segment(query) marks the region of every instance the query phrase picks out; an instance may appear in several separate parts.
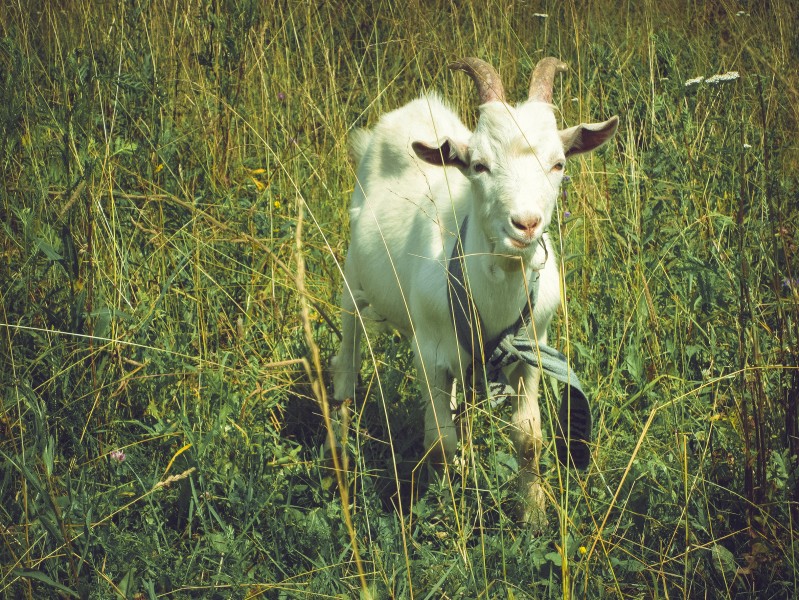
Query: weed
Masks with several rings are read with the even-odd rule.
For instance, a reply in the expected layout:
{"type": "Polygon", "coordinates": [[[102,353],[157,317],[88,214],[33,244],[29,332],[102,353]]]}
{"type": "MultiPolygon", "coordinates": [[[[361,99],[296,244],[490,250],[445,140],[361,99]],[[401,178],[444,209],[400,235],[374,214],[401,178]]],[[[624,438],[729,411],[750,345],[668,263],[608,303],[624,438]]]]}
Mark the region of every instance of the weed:
{"type": "MultiPolygon", "coordinates": [[[[796,68],[799,24],[791,3],[591,2],[391,3],[254,2],[249,0],[90,2],[37,2],[0,5],[0,298],[0,499],[0,591],[5,598],[208,597],[541,598],[790,597],[796,588],[799,425],[798,158],[794,139],[799,121],[796,68]],[[325,365],[337,343],[336,307],[347,235],[347,201],[355,180],[345,144],[349,132],[428,89],[439,89],[473,119],[472,90],[445,68],[454,57],[477,55],[497,65],[512,96],[520,94],[535,60],[551,53],[571,65],[554,93],[564,124],[621,114],[622,124],[613,144],[573,166],[553,230],[564,268],[566,305],[549,338],[568,353],[591,393],[596,426],[592,467],[584,474],[561,471],[548,448],[545,463],[553,529],[535,537],[511,519],[517,470],[504,409],[478,404],[463,409],[474,436],[450,482],[421,486],[418,391],[407,346],[390,336],[372,340],[361,378],[365,394],[352,407],[351,461],[334,472],[323,458],[325,365]]],[[[550,389],[541,397],[545,413],[556,411],[550,389]]]]}

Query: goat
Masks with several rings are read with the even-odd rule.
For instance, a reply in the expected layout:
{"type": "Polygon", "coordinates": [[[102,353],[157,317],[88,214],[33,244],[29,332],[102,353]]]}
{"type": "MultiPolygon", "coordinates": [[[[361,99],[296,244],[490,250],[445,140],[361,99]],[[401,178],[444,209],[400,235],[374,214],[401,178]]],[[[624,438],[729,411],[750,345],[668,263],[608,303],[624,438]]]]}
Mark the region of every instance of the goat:
{"type": "MultiPolygon", "coordinates": [[[[440,471],[456,451],[457,435],[450,404],[454,378],[462,381],[476,351],[456,333],[447,264],[458,254],[474,307],[481,318],[480,340],[494,340],[518,321],[532,299],[532,318],[524,324],[529,339],[545,345],[548,325],[560,302],[560,280],[554,250],[547,234],[568,157],[598,148],[616,133],[618,116],[597,124],[583,124],[559,131],[551,102],[555,75],[568,67],[552,56],[538,62],[531,79],[528,99],[516,106],[508,105],[500,77],[487,62],[470,57],[451,64],[450,69],[464,71],[474,81],[479,97],[479,119],[472,133],[437,94],[429,93],[381,117],[373,130],[357,130],[350,141],[357,168],[357,182],[350,205],[351,240],[344,268],[345,289],[342,295],[342,342],[333,364],[334,399],[339,402],[354,396],[361,357],[360,342],[365,320],[393,329],[411,340],[418,377],[429,401],[425,413],[425,443],[431,463],[440,471]],[[533,285],[538,289],[537,298],[529,296],[533,285]]],[[[538,466],[543,443],[538,395],[540,369],[522,362],[504,369],[512,394],[512,436],[519,459],[524,521],[542,524],[546,503],[538,466]]]]}

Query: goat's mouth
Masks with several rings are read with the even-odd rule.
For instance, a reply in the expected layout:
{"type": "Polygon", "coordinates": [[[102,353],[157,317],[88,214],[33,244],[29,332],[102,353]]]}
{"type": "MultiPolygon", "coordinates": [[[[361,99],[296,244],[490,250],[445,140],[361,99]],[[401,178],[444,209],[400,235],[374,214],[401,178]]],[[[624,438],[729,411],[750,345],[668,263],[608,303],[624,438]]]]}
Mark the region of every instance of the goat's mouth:
{"type": "Polygon", "coordinates": [[[537,240],[539,236],[533,236],[529,237],[516,234],[506,231],[504,233],[504,244],[506,248],[512,251],[519,251],[523,252],[529,250],[537,240]]]}

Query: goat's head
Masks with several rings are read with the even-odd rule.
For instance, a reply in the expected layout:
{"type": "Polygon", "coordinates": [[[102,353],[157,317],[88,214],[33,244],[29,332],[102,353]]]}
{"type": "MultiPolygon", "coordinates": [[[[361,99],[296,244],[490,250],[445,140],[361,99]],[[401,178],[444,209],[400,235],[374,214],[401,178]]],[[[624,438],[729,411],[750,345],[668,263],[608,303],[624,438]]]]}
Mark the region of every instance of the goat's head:
{"type": "Polygon", "coordinates": [[[478,58],[467,58],[449,65],[451,69],[464,71],[474,80],[480,99],[480,115],[476,128],[467,143],[446,138],[432,146],[417,140],[411,145],[416,154],[425,161],[436,165],[457,167],[471,182],[479,226],[491,244],[493,252],[508,255],[530,257],[536,242],[550,223],[564,171],[566,157],[592,150],[603,144],[615,134],[618,123],[617,116],[599,124],[583,124],[564,130],[558,130],[551,100],[556,73],[566,71],[567,65],[549,56],[539,62],[532,75],[528,100],[514,107],[507,104],[502,83],[494,68],[478,58]]]}

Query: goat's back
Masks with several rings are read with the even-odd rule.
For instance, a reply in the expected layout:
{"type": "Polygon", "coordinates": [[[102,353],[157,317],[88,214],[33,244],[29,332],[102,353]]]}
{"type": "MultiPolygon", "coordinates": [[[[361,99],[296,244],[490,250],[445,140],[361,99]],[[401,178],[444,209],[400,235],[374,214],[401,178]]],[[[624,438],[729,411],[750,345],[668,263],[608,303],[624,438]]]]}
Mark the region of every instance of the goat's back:
{"type": "MultiPolygon", "coordinates": [[[[410,145],[418,141],[433,145],[444,138],[466,143],[472,134],[452,110],[435,94],[427,94],[394,111],[384,114],[372,130],[357,130],[350,139],[350,147],[357,166],[357,180],[350,207],[351,242],[347,260],[347,280],[363,292],[363,300],[392,325],[407,334],[411,329],[405,297],[412,288],[420,289],[421,281],[445,277],[441,262],[456,230],[453,205],[463,202],[463,192],[469,184],[457,169],[430,165],[417,157],[410,145]]],[[[443,280],[435,283],[445,289],[443,280]]]]}
{"type": "Polygon", "coordinates": [[[441,168],[428,164],[417,157],[410,144],[419,141],[432,145],[445,138],[466,143],[472,134],[457,116],[436,93],[429,93],[395,110],[383,115],[372,130],[358,130],[351,135],[350,145],[358,170],[358,181],[365,190],[373,182],[379,184],[386,181],[397,181],[401,176],[403,184],[409,180],[442,177],[441,168]]]}

